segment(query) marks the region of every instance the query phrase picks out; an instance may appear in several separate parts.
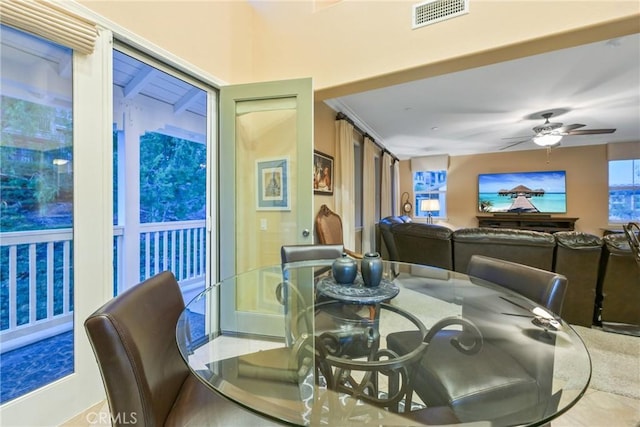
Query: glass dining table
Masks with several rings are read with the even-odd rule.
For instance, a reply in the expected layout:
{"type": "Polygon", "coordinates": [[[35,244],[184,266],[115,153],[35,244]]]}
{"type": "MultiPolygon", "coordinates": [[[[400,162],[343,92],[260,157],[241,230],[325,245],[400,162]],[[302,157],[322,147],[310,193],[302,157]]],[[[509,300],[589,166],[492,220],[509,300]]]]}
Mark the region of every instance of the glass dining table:
{"type": "Polygon", "coordinates": [[[176,331],[179,350],[192,372],[208,387],[242,407],[279,423],[297,425],[465,425],[482,426],[511,425],[543,425],[571,408],[583,396],[592,375],[589,353],[577,333],[564,320],[516,293],[475,277],[434,267],[383,261],[383,280],[375,288],[366,287],[359,273],[352,284],[338,284],[333,279],[330,261],[307,261],[258,268],[213,284],[187,304],[178,322],[176,331]]]}

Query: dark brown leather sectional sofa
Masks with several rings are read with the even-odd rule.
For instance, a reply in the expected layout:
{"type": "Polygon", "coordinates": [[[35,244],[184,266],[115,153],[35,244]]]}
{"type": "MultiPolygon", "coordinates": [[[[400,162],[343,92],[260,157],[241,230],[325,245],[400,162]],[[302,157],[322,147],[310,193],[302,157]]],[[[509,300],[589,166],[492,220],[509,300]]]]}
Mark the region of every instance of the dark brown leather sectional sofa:
{"type": "Polygon", "coordinates": [[[630,325],[632,330],[640,331],[640,311],[637,306],[640,299],[640,273],[624,234],[610,234],[602,238],[591,234],[574,231],[558,232],[554,234],[527,230],[484,228],[465,228],[453,230],[441,225],[400,221],[386,218],[380,222],[381,237],[388,250],[388,259],[434,266],[465,273],[471,255],[478,254],[515,262],[560,273],[566,276],[569,282],[561,315],[564,320],[570,323],[589,327],[593,324],[605,326],[630,325]]]}

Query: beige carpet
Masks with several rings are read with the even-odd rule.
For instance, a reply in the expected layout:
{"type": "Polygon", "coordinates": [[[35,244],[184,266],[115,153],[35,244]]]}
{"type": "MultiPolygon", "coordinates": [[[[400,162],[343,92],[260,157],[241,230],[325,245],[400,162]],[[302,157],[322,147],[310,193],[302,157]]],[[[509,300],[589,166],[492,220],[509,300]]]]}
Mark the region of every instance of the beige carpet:
{"type": "Polygon", "coordinates": [[[592,375],[590,387],[602,391],[640,399],[640,337],[631,336],[578,326],[571,326],[579,334],[588,350],[591,357],[592,367],[592,375]]]}

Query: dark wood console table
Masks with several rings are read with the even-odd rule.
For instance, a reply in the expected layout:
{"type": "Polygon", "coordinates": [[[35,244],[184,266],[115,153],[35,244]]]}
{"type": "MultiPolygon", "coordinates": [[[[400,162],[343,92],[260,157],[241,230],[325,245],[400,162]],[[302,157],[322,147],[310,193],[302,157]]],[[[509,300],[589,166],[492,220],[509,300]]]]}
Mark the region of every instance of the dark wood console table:
{"type": "Polygon", "coordinates": [[[479,227],[501,228],[520,229],[547,232],[552,233],[560,231],[573,231],[575,228],[575,222],[580,218],[568,217],[556,217],[548,216],[509,214],[498,214],[496,215],[490,215],[476,216],[479,227]]]}

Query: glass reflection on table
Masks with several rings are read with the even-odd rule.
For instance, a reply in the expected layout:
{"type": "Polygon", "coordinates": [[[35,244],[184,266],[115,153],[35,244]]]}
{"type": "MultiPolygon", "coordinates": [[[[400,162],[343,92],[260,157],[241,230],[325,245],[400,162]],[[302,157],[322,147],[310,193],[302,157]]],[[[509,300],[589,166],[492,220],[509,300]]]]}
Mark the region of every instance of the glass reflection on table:
{"type": "MultiPolygon", "coordinates": [[[[330,262],[301,262],[287,265],[283,272],[282,266],[271,266],[247,272],[213,285],[189,303],[178,322],[177,339],[181,353],[190,367],[205,384],[241,406],[276,420],[296,425],[343,424],[413,425],[428,408],[412,390],[411,382],[418,364],[428,348],[429,342],[440,330],[480,330],[481,342],[508,340],[515,346],[529,346],[550,355],[552,360],[547,369],[552,397],[559,400],[552,411],[539,409],[544,402],[525,403],[523,408],[514,408],[515,412],[540,414],[523,416],[521,425],[533,425],[553,418],[569,409],[581,397],[589,383],[591,368],[589,356],[580,338],[565,322],[526,299],[497,286],[462,274],[431,267],[385,262],[383,278],[401,289],[395,298],[375,304],[374,316],[370,304],[345,303],[317,294],[316,283],[331,275],[330,262]],[[417,331],[425,340],[408,354],[398,355],[386,348],[386,336],[397,331],[417,331]],[[218,304],[222,300],[233,304],[218,304]]],[[[473,351],[479,351],[472,340],[459,343],[463,349],[469,349],[469,363],[473,363],[473,351]]],[[[477,423],[491,425],[492,420],[484,417],[470,421],[477,423]]]]}

